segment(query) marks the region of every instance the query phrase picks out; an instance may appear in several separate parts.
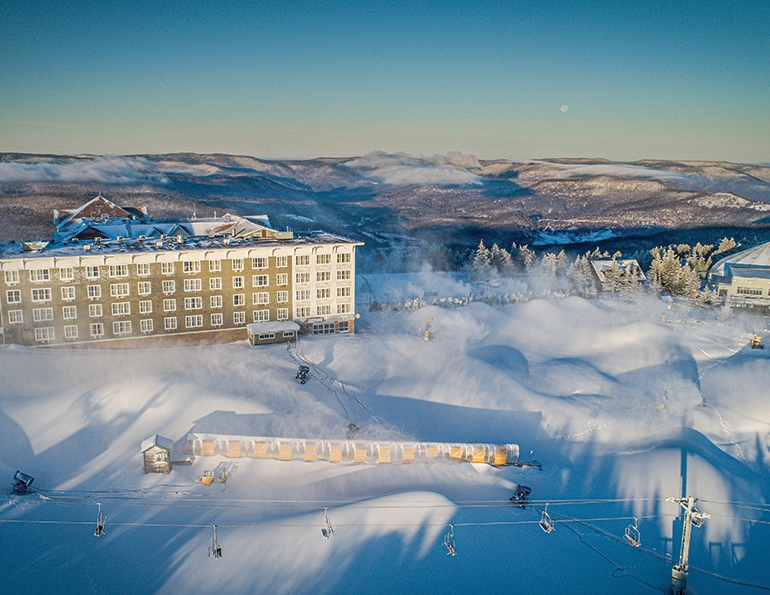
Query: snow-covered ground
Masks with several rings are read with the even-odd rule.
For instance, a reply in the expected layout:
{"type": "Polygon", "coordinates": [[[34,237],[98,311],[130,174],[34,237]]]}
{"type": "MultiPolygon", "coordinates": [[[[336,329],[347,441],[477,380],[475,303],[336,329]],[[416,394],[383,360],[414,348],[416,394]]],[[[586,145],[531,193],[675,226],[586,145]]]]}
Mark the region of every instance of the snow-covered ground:
{"type": "MultiPolygon", "coordinates": [[[[475,303],[462,307],[362,313],[356,336],[303,338],[296,353],[282,346],[254,349],[243,343],[197,348],[83,351],[0,348],[0,474],[10,480],[17,468],[35,476],[34,493],[5,499],[0,508],[2,592],[55,593],[644,593],[665,592],[670,584],[671,552],[678,558],[681,529],[677,506],[664,500],[684,494],[699,497],[698,508],[713,515],[693,532],[689,588],[695,593],[751,593],[757,590],[711,576],[770,587],[770,571],[763,557],[770,543],[770,419],[768,350],[748,349],[752,333],[764,334],[765,318],[742,316],[718,322],[715,312],[645,297],[636,302],[571,298],[503,306],[475,303]],[[173,439],[180,457],[187,432],[344,439],[349,422],[361,427],[360,438],[456,442],[514,442],[543,469],[447,463],[387,465],[198,457],[191,466],[176,466],[170,475],[143,474],[139,443],[156,433],[173,439]],[[532,486],[531,506],[522,510],[508,501],[517,482],[532,486]],[[207,487],[197,482],[203,471],[226,468],[229,480],[207,487]],[[620,537],[637,516],[643,546],[631,548],[620,537]],[[303,386],[293,379],[299,357],[314,365],[311,380],[303,386]],[[207,559],[213,524],[217,524],[223,558],[207,559]],[[93,538],[98,501],[107,517],[106,536],[93,538]],[[537,525],[546,502],[557,528],[547,535],[537,525]],[[453,523],[458,555],[446,556],[441,543],[453,523]],[[325,507],[336,534],[327,541],[321,535],[325,507]],[[426,317],[432,317],[433,341],[423,340],[426,317]]],[[[459,295],[470,290],[459,278],[425,275],[368,278],[370,293],[381,302],[428,293],[459,295]]]]}

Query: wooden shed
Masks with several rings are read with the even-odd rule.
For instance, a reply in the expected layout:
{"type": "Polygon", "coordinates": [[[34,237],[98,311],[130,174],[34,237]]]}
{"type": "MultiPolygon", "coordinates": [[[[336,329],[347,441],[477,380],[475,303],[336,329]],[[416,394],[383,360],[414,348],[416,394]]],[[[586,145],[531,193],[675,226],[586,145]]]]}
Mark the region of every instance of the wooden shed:
{"type": "Polygon", "coordinates": [[[156,435],[142,442],[141,447],[141,451],[144,461],[144,473],[168,473],[172,470],[171,461],[171,450],[174,442],[170,439],[156,435]]]}
{"type": "Polygon", "coordinates": [[[298,324],[292,321],[282,321],[278,322],[271,322],[253,323],[247,325],[248,338],[251,344],[255,346],[265,344],[269,344],[296,341],[298,332],[300,328],[298,324]]]}

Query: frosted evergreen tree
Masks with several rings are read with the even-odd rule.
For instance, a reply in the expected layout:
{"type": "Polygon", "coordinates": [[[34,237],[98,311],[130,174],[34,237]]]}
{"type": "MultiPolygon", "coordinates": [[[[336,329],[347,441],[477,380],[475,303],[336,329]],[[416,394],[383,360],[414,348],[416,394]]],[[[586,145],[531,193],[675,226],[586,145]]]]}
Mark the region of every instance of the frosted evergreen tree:
{"type": "Polygon", "coordinates": [[[720,254],[731,250],[737,247],[737,243],[735,241],[733,237],[729,238],[729,239],[725,237],[721,240],[719,245],[714,254],[720,254]]]}
{"type": "Polygon", "coordinates": [[[475,255],[472,267],[472,274],[475,279],[484,279],[488,278],[490,270],[490,253],[481,239],[475,255]]]}
{"type": "Polygon", "coordinates": [[[514,269],[514,263],[510,253],[504,248],[500,249],[500,272],[502,276],[509,277],[513,275],[514,269]]]}
{"type": "Polygon", "coordinates": [[[567,276],[577,294],[586,297],[594,297],[598,294],[598,289],[592,267],[589,258],[588,254],[585,256],[577,256],[576,259],[569,268],[567,272],[567,276]]]}
{"type": "Polygon", "coordinates": [[[490,268],[495,271],[499,273],[502,267],[500,249],[495,242],[489,254],[489,260],[490,268]]]}
{"type": "Polygon", "coordinates": [[[566,274],[568,267],[568,259],[566,253],[562,249],[556,257],[556,275],[562,275],[566,274]]]}
{"type": "Polygon", "coordinates": [[[519,257],[523,265],[525,271],[529,273],[534,265],[537,258],[536,253],[528,248],[528,245],[524,245],[519,248],[519,257]]]}
{"type": "Polygon", "coordinates": [[[541,268],[548,276],[555,277],[556,273],[557,266],[557,262],[556,255],[551,252],[544,254],[541,262],[541,268]]]}

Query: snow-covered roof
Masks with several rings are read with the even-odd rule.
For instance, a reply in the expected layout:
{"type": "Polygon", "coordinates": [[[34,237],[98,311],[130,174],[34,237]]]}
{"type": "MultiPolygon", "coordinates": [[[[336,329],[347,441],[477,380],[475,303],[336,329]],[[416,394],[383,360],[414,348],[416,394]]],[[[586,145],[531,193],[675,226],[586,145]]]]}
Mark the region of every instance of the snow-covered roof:
{"type": "Polygon", "coordinates": [[[140,452],[144,453],[152,447],[157,446],[166,450],[171,451],[173,444],[172,440],[161,436],[157,434],[152,437],[147,439],[141,443],[140,452]]]}
{"type": "MultiPolygon", "coordinates": [[[[708,275],[716,275],[726,277],[729,275],[729,268],[736,267],[770,268],[770,242],[768,242],[726,257],[718,261],[712,268],[708,275]]],[[[740,275],[745,276],[743,271],[740,275]]]]}
{"type": "Polygon", "coordinates": [[[252,323],[247,325],[247,330],[250,335],[257,335],[267,333],[271,333],[289,331],[299,331],[299,325],[292,321],[274,321],[270,322],[252,323]]]}
{"type": "Polygon", "coordinates": [[[608,272],[612,267],[614,262],[618,264],[621,276],[624,276],[630,273],[634,275],[637,281],[643,282],[647,279],[636,259],[619,259],[615,260],[609,259],[591,259],[590,262],[598,278],[603,282],[608,280],[606,276],[608,272]]]}

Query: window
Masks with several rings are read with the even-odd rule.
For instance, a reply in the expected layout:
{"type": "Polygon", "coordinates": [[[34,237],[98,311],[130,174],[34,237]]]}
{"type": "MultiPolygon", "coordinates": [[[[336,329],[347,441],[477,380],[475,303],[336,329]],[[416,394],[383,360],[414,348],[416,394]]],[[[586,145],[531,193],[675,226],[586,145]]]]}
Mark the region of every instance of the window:
{"type": "Polygon", "coordinates": [[[244,324],[245,322],[245,312],[234,312],[233,315],[233,320],[234,324],[244,324]]]}
{"type": "Polygon", "coordinates": [[[174,263],[172,262],[163,262],[165,263],[161,263],[161,271],[163,275],[173,275],[175,270],[174,263]]]}
{"type": "Polygon", "coordinates": [[[99,337],[104,335],[104,327],[103,323],[91,323],[90,326],[90,333],[92,337],[99,337]]]}
{"type": "Polygon", "coordinates": [[[145,263],[141,264],[137,264],[137,275],[143,277],[149,276],[150,274],[150,264],[148,263],[145,263]]]}
{"type": "Polygon", "coordinates": [[[169,312],[176,311],[176,300],[172,298],[170,299],[164,299],[163,302],[163,306],[164,312],[169,312]]]}
{"type": "Polygon", "coordinates": [[[324,288],[320,289],[317,289],[317,299],[321,299],[330,298],[331,296],[331,292],[330,288],[324,288]]]}
{"type": "Polygon", "coordinates": [[[302,318],[310,316],[310,307],[308,306],[304,306],[302,307],[297,307],[296,310],[296,317],[298,318],[302,318]]]}
{"type": "Polygon", "coordinates": [[[185,328],[195,328],[203,326],[203,315],[190,315],[185,317],[185,328]]]}
{"type": "Polygon", "coordinates": [[[178,329],[177,328],[177,318],[175,317],[168,317],[164,318],[164,330],[169,331],[178,329]]]}
{"type": "Polygon", "coordinates": [[[64,328],[64,338],[68,340],[73,340],[78,338],[78,329],[77,325],[65,325],[64,328]]]}
{"type": "Polygon", "coordinates": [[[32,289],[31,292],[33,302],[44,302],[52,300],[52,294],[50,288],[45,288],[41,289],[32,289]]]}
{"type": "Polygon", "coordinates": [[[9,324],[16,324],[23,323],[23,310],[9,310],[8,313],[9,324]]]}
{"type": "Polygon", "coordinates": [[[116,278],[127,277],[129,273],[127,264],[122,264],[118,265],[109,265],[109,277],[116,278]]]}
{"type": "Polygon", "coordinates": [[[337,280],[350,280],[351,278],[351,271],[349,270],[338,270],[337,273],[337,280]]]}
{"type": "Polygon", "coordinates": [[[334,323],[319,323],[313,325],[313,334],[334,334],[334,323]]]}
{"type": "Polygon", "coordinates": [[[244,306],[245,304],[245,294],[234,294],[233,297],[233,306],[237,307],[240,306],[244,306]]]}
{"type": "Polygon", "coordinates": [[[222,268],[221,264],[221,260],[210,260],[209,263],[209,272],[221,272],[222,268]]]}
{"type": "Polygon", "coordinates": [[[266,322],[270,320],[270,311],[266,309],[262,310],[255,310],[253,313],[253,322],[266,322]]]}
{"type": "Polygon", "coordinates": [[[95,279],[99,278],[100,274],[99,273],[99,267],[97,266],[86,266],[85,268],[86,274],[86,278],[91,279],[95,279]]]}
{"type": "Polygon", "coordinates": [[[277,320],[280,321],[288,320],[289,318],[289,312],[288,308],[278,308],[277,311],[277,320]]]}
{"type": "Polygon", "coordinates": [[[211,325],[214,326],[222,326],[223,324],[223,314],[221,313],[213,313],[215,314],[211,314],[211,325]]]}
{"type": "Polygon", "coordinates": [[[143,301],[139,301],[139,314],[148,314],[152,313],[152,300],[145,300],[143,301]]]}
{"type": "Polygon", "coordinates": [[[310,282],[310,273],[304,272],[306,273],[296,273],[295,276],[295,281],[297,284],[308,283],[310,282]]]}
{"type": "Polygon", "coordinates": [[[241,258],[235,258],[237,259],[232,259],[231,263],[233,272],[234,271],[240,271],[244,270],[244,260],[241,258]]]}
{"type": "Polygon", "coordinates": [[[263,287],[269,285],[269,279],[268,275],[254,275],[252,278],[253,287],[263,287]]]}
{"type": "Polygon", "coordinates": [[[152,291],[151,282],[139,282],[138,285],[138,294],[141,295],[150,295],[152,291]]]}
{"type": "Polygon", "coordinates": [[[283,333],[283,337],[286,338],[293,338],[294,336],[294,331],[284,331],[283,333]]]}
{"type": "Polygon", "coordinates": [[[6,299],[8,304],[14,304],[21,303],[21,290],[8,290],[6,293],[6,299]]]}
{"type": "Polygon", "coordinates": [[[101,299],[101,286],[97,285],[88,285],[87,288],[87,294],[89,299],[101,299]]]}
{"type": "Polygon", "coordinates": [[[222,279],[221,277],[217,277],[215,278],[210,278],[209,280],[210,290],[213,291],[221,291],[222,289],[222,279]]]}
{"type": "Polygon", "coordinates": [[[258,337],[259,340],[267,340],[274,339],[275,337],[275,333],[263,333],[265,334],[260,334],[258,337]]]}
{"type": "Polygon", "coordinates": [[[223,304],[223,300],[221,295],[216,295],[218,296],[211,296],[210,299],[210,307],[213,308],[221,308],[223,304]]]}
{"type": "Polygon", "coordinates": [[[132,331],[132,326],[131,321],[114,321],[113,324],[113,334],[117,335],[121,335],[130,334],[132,331]]]}
{"type": "Polygon", "coordinates": [[[316,262],[319,266],[320,265],[330,264],[331,260],[331,254],[317,254],[316,257],[316,262]]]}
{"type": "Polygon", "coordinates": [[[279,268],[287,268],[288,266],[288,257],[286,256],[280,256],[276,257],[276,267],[279,268]]]}
{"type": "Polygon", "coordinates": [[[202,297],[195,297],[193,298],[185,298],[184,300],[185,310],[193,310],[202,309],[202,297]]]}
{"type": "Polygon", "coordinates": [[[269,304],[269,294],[270,293],[266,292],[253,293],[253,305],[264,304],[269,304]]]}
{"type": "Polygon", "coordinates": [[[287,291],[278,291],[276,295],[277,300],[275,300],[279,303],[285,303],[289,301],[289,292],[287,291]]]}
{"type": "Polygon", "coordinates": [[[62,310],[63,310],[63,320],[72,320],[77,319],[77,306],[64,306],[62,310]]]}
{"type": "Polygon", "coordinates": [[[279,286],[284,286],[288,285],[288,274],[286,273],[276,274],[276,284],[279,286]]]}
{"type": "Polygon", "coordinates": [[[268,257],[258,257],[256,258],[252,258],[252,268],[257,270],[268,269],[268,257]]]}
{"type": "Polygon", "coordinates": [[[236,276],[232,278],[232,285],[234,289],[236,289],[243,288],[245,284],[245,278],[242,276],[236,276]]]}
{"type": "Polygon", "coordinates": [[[351,254],[349,253],[338,253],[337,255],[337,259],[336,259],[338,264],[345,263],[350,263],[351,261],[351,254]]]}
{"type": "Polygon", "coordinates": [[[299,266],[308,265],[310,264],[310,256],[308,255],[300,255],[295,257],[295,264],[299,266]]]}
{"type": "Polygon", "coordinates": [[[310,298],[310,290],[299,290],[295,291],[295,299],[298,301],[302,301],[311,299],[310,298]]]}
{"type": "Polygon", "coordinates": [[[53,321],[54,317],[53,308],[34,308],[33,311],[33,321],[36,322],[49,321],[53,321]]]}
{"type": "Polygon", "coordinates": [[[762,288],[752,288],[738,287],[736,291],[737,295],[751,295],[762,296],[762,288]]]}
{"type": "Polygon", "coordinates": [[[55,331],[54,327],[46,327],[42,328],[35,328],[35,337],[36,341],[47,342],[55,339],[55,331]]]}
{"type": "Polygon", "coordinates": [[[75,300],[75,286],[68,286],[66,287],[62,287],[61,290],[62,299],[66,301],[75,300]]]}
{"type": "Polygon", "coordinates": [[[148,333],[153,332],[154,328],[153,321],[152,319],[141,319],[140,322],[140,331],[143,333],[148,333]]]}
{"type": "Polygon", "coordinates": [[[344,304],[337,304],[336,309],[337,310],[337,314],[343,314],[350,313],[351,311],[351,305],[347,303],[342,303],[344,304]]]}
{"type": "Polygon", "coordinates": [[[345,333],[349,332],[349,322],[347,321],[342,321],[338,323],[338,332],[341,333],[345,333]]]}
{"type": "Polygon", "coordinates": [[[186,274],[199,274],[201,271],[201,261],[183,261],[183,272],[186,274]]]}
{"type": "Polygon", "coordinates": [[[184,279],[184,292],[196,292],[202,290],[202,279],[184,279]]]}
{"type": "Polygon", "coordinates": [[[331,281],[331,272],[329,271],[320,271],[318,272],[317,273],[317,282],[331,281]]]}
{"type": "Polygon", "coordinates": [[[103,317],[103,306],[100,304],[89,304],[89,317],[103,317]]]}
{"type": "Polygon", "coordinates": [[[6,284],[11,285],[17,285],[20,281],[20,276],[18,270],[11,271],[4,271],[5,276],[5,280],[6,284]]]}
{"type": "Polygon", "coordinates": [[[350,297],[351,295],[351,288],[349,287],[337,287],[337,297],[350,297]]]}
{"type": "Polygon", "coordinates": [[[164,280],[162,283],[162,290],[164,294],[171,294],[175,293],[175,281],[171,280],[164,280]]]}
{"type": "Polygon", "coordinates": [[[59,271],[60,280],[65,281],[70,281],[74,280],[74,269],[71,267],[66,267],[64,268],[60,268],[59,271]]]}
{"type": "Polygon", "coordinates": [[[29,271],[30,273],[30,282],[42,282],[50,280],[50,276],[49,269],[34,269],[29,271]]]}
{"type": "Polygon", "coordinates": [[[115,316],[130,315],[130,302],[118,302],[116,303],[112,303],[111,306],[112,315],[115,316]]]}
{"type": "Polygon", "coordinates": [[[118,297],[116,298],[126,297],[130,295],[130,288],[129,283],[119,283],[115,284],[110,284],[110,293],[111,297],[118,297]]]}
{"type": "Polygon", "coordinates": [[[327,315],[331,314],[331,306],[329,305],[320,305],[316,307],[316,315],[321,316],[327,315]]]}

